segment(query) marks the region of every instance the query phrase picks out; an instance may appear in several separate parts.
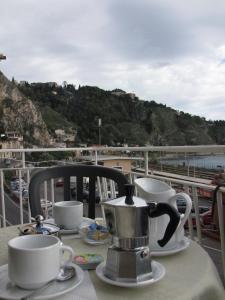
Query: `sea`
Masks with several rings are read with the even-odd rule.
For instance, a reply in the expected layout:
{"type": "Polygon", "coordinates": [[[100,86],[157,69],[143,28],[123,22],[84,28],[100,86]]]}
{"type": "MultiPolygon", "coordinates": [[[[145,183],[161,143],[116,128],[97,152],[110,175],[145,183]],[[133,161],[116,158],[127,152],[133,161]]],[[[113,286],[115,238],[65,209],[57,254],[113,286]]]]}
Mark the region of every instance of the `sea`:
{"type": "Polygon", "coordinates": [[[225,170],[225,155],[208,155],[204,156],[203,155],[199,156],[187,156],[175,158],[161,158],[161,160],[160,160],[162,164],[168,164],[176,166],[189,166],[201,168],[217,170],[225,170]]]}

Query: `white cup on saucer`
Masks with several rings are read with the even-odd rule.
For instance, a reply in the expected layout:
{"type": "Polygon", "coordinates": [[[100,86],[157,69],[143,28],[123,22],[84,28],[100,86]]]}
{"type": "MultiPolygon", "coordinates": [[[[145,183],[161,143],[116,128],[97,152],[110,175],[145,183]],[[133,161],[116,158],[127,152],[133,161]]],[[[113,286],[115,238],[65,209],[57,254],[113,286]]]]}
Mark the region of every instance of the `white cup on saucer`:
{"type": "Polygon", "coordinates": [[[74,255],[73,249],[71,247],[63,245],[61,241],[57,237],[48,235],[28,235],[26,236],[21,236],[11,239],[8,243],[8,274],[10,281],[17,285],[18,287],[26,289],[34,289],[39,288],[48,282],[56,278],[60,270],[60,266],[72,262],[74,255]],[[65,262],[63,258],[64,251],[69,252],[69,259],[65,262]]]}
{"type": "Polygon", "coordinates": [[[189,195],[182,192],[178,193],[170,186],[166,183],[152,178],[137,178],[135,182],[139,196],[146,200],[147,203],[153,203],[151,202],[160,203],[166,203],[174,207],[178,212],[177,201],[178,199],[182,200],[186,205],[185,212],[181,215],[179,223],[175,232],[167,244],[162,247],[159,246],[158,241],[162,239],[165,233],[165,231],[169,222],[169,216],[165,215],[155,218],[149,218],[149,246],[151,251],[172,251],[178,247],[180,247],[180,244],[185,240],[184,233],[184,226],[191,212],[192,205],[192,201],[189,195]]]}
{"type": "Polygon", "coordinates": [[[64,201],[60,202],[56,202],[53,207],[53,216],[56,224],[62,229],[69,230],[73,229],[78,230],[79,226],[81,223],[83,219],[83,203],[78,201],[64,201]]]}

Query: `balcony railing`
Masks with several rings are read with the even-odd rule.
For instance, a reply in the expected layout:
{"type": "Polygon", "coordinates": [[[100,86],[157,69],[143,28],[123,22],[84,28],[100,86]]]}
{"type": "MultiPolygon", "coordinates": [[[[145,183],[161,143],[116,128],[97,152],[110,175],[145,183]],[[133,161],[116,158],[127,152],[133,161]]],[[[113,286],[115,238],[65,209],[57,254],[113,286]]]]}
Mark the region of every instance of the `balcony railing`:
{"type": "MultiPolygon", "coordinates": [[[[189,194],[193,202],[195,222],[195,227],[193,227],[192,216],[188,218],[187,232],[190,238],[196,241],[200,244],[204,243],[202,236],[202,228],[199,207],[199,190],[213,193],[215,186],[208,183],[202,183],[197,180],[189,180],[188,176],[184,177],[178,175],[174,178],[170,177],[165,173],[161,173],[160,176],[153,170],[149,171],[149,157],[151,152],[158,153],[184,153],[185,155],[194,154],[201,154],[205,153],[212,154],[225,153],[225,146],[207,146],[171,147],[115,147],[69,148],[50,148],[28,149],[0,149],[0,154],[14,153],[20,153],[21,161],[18,161],[14,167],[2,167],[0,171],[0,221],[1,227],[9,226],[15,224],[23,224],[31,221],[31,217],[29,207],[29,200],[28,195],[24,196],[23,179],[29,186],[30,177],[33,170],[37,168],[34,164],[31,167],[30,163],[27,163],[26,156],[33,152],[65,152],[76,153],[71,161],[49,161],[49,165],[56,164],[73,164],[82,161],[83,157],[81,153],[89,151],[89,157],[96,165],[101,154],[119,155],[122,157],[127,156],[127,152],[138,154],[138,159],[141,165],[139,169],[135,171],[132,170],[128,173],[130,182],[133,182],[135,178],[142,176],[149,177],[165,181],[170,185],[174,187],[178,186],[187,193],[189,194]],[[18,185],[17,194],[13,192],[10,186],[10,178],[14,175],[18,178],[17,185],[18,185]],[[8,209],[14,205],[14,215],[9,219],[7,215],[8,209]]],[[[225,242],[224,215],[222,195],[225,191],[225,188],[221,188],[217,195],[217,202],[219,226],[222,264],[225,279],[225,242]]],[[[45,183],[43,189],[43,195],[42,206],[47,218],[50,210],[55,201],[55,183],[52,179],[49,183],[45,183]]],[[[115,187],[111,184],[109,189],[107,184],[98,179],[98,187],[101,201],[108,198],[108,192],[115,196],[115,187]]]]}

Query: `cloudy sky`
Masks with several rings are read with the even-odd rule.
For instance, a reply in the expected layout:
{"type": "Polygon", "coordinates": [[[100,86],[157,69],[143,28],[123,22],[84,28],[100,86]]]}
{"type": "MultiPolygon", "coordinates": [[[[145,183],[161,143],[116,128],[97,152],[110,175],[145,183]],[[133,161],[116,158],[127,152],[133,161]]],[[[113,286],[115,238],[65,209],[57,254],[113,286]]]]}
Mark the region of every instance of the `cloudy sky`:
{"type": "Polygon", "coordinates": [[[7,55],[7,61],[0,61],[0,68],[10,80],[13,76],[17,81],[26,80],[30,82],[38,82],[55,81],[61,84],[65,80],[76,85],[92,85],[108,90],[119,88],[129,92],[134,92],[140,99],[153,100],[179,110],[204,117],[209,120],[221,119],[225,120],[225,0],[86,0],[1,0],[0,11],[0,53],[7,55]]]}

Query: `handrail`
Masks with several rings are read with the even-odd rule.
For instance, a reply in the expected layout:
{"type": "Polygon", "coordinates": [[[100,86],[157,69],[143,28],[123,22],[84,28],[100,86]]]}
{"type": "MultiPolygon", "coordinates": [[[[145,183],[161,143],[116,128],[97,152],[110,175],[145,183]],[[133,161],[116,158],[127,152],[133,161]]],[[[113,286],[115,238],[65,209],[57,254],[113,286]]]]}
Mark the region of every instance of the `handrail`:
{"type": "MultiPolygon", "coordinates": [[[[171,152],[188,154],[186,153],[213,154],[218,154],[225,153],[225,145],[201,145],[197,146],[165,146],[131,147],[105,147],[57,148],[37,148],[29,149],[31,148],[19,149],[0,149],[0,154],[9,152],[12,153],[22,153],[21,158],[21,167],[17,168],[1,168],[0,173],[0,190],[2,214],[0,217],[3,228],[10,222],[6,219],[5,208],[6,204],[4,190],[4,171],[17,171],[21,179],[21,172],[27,172],[27,181],[29,184],[30,172],[34,169],[41,169],[46,167],[29,167],[25,165],[26,153],[39,152],[56,152],[58,151],[63,152],[80,151],[78,152],[86,151],[90,151],[93,158],[94,163],[98,165],[99,153],[104,152],[116,152],[116,156],[120,152],[124,152],[125,156],[127,150],[137,152],[141,152],[144,162],[143,171],[142,173],[134,171],[129,173],[129,179],[132,180],[132,176],[145,176],[165,181],[171,184],[180,184],[188,194],[191,187],[192,192],[191,198],[192,197],[196,215],[196,225],[198,242],[201,244],[202,239],[201,234],[198,198],[197,189],[201,188],[205,190],[213,192],[216,187],[215,185],[207,184],[184,179],[184,176],[178,176],[175,178],[169,177],[164,174],[160,174],[161,176],[154,174],[154,172],[150,175],[149,164],[149,152],[161,152],[167,153],[171,152]]],[[[219,227],[221,238],[221,252],[224,275],[225,278],[225,249],[224,226],[224,218],[222,206],[221,192],[225,193],[225,188],[221,187],[217,197],[219,227]]],[[[19,199],[20,213],[20,220],[23,224],[23,214],[21,211],[23,208],[23,202],[21,190],[21,182],[20,185],[19,199]]],[[[190,216],[188,223],[189,225],[189,233],[191,238],[193,238],[193,231],[192,220],[190,216]]],[[[51,185],[51,202],[54,202],[54,183],[52,180],[51,185]]],[[[45,188],[44,197],[47,202],[46,185],[45,188]]],[[[30,221],[30,212],[28,206],[28,215],[30,221]]],[[[72,164],[75,162],[67,162],[72,164]]],[[[47,210],[47,203],[46,205],[46,212],[47,210]]]]}
{"type": "Polygon", "coordinates": [[[62,152],[73,151],[128,151],[126,150],[137,152],[163,152],[196,153],[214,154],[219,153],[225,153],[225,145],[200,145],[196,146],[156,146],[134,147],[111,147],[105,146],[91,147],[81,147],[59,148],[35,148],[9,149],[11,148],[5,149],[0,149],[0,153],[11,152],[16,153],[21,152],[19,153],[34,152],[53,152],[58,151],[62,152]]]}

